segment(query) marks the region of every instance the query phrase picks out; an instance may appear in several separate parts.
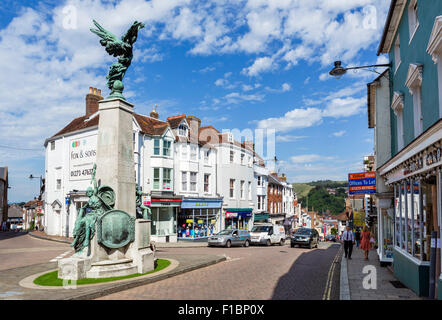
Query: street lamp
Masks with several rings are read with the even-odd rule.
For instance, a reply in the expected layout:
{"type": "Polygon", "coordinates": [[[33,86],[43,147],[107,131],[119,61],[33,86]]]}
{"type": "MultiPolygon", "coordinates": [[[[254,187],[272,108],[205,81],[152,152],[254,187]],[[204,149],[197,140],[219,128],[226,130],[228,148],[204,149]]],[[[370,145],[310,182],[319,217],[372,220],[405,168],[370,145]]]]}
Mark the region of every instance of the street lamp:
{"type": "Polygon", "coordinates": [[[41,200],[41,196],[42,180],[42,176],[37,177],[32,175],[32,173],[29,177],[29,179],[40,179],[40,183],[39,196],[39,200],[41,200]]]}
{"type": "Polygon", "coordinates": [[[391,63],[387,64],[382,64],[363,66],[345,68],[341,66],[341,61],[335,61],[334,64],[334,68],[328,73],[332,76],[333,76],[338,79],[342,77],[347,71],[347,70],[358,69],[365,69],[372,72],[379,74],[381,74],[380,73],[374,70],[369,69],[367,68],[378,67],[391,67],[392,65],[391,63]]]}

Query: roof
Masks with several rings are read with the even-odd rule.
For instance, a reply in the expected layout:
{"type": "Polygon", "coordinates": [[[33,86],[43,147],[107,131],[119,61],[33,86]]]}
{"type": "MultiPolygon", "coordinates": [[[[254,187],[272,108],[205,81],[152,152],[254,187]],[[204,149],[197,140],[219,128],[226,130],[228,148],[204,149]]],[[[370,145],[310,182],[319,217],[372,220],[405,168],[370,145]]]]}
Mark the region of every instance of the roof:
{"type": "Polygon", "coordinates": [[[42,206],[43,204],[43,202],[39,200],[30,200],[32,201],[28,201],[24,206],[26,208],[34,207],[38,206],[42,206]]]}
{"type": "Polygon", "coordinates": [[[281,181],[276,177],[271,174],[269,174],[268,177],[268,181],[269,185],[271,183],[279,185],[282,185],[281,181]]]}
{"type": "Polygon", "coordinates": [[[368,128],[374,128],[375,126],[376,103],[376,88],[379,84],[382,77],[384,76],[388,78],[389,74],[389,69],[386,69],[383,73],[378,76],[375,80],[370,83],[367,84],[367,91],[368,123],[368,128]]]}
{"type": "Polygon", "coordinates": [[[166,131],[169,126],[169,124],[168,123],[151,117],[145,116],[135,113],[133,115],[135,119],[139,125],[142,132],[151,135],[161,135],[166,131]]]}
{"type": "Polygon", "coordinates": [[[169,117],[168,116],[167,121],[172,129],[176,129],[179,125],[186,117],[185,113],[180,115],[169,117]]]}
{"type": "Polygon", "coordinates": [[[22,208],[16,205],[10,205],[8,209],[8,218],[24,217],[23,216],[23,212],[22,208]]]}
{"type": "Polygon", "coordinates": [[[382,37],[377,53],[378,57],[382,53],[388,53],[390,49],[392,44],[404,10],[407,0],[392,0],[390,6],[385,25],[382,37]]]}

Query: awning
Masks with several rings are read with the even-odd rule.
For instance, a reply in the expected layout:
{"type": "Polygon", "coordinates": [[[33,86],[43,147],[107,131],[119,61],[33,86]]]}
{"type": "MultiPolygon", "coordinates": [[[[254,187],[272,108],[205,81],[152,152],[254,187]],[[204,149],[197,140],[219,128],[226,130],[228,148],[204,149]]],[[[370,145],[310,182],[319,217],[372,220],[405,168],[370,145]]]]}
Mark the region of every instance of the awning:
{"type": "Polygon", "coordinates": [[[269,214],[255,214],[254,217],[254,221],[265,221],[269,218],[269,214]]]}

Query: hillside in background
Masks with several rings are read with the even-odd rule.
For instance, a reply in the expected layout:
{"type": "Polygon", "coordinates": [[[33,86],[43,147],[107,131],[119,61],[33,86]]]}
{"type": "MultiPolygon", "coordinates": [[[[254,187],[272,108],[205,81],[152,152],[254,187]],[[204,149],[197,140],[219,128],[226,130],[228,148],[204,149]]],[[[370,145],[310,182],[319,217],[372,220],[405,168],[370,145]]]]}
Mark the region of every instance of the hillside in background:
{"type": "Polygon", "coordinates": [[[308,211],[315,211],[320,213],[324,213],[328,212],[333,215],[337,215],[345,210],[345,199],[347,195],[346,189],[348,186],[348,181],[337,181],[326,180],[322,181],[317,181],[306,183],[294,183],[293,186],[298,197],[298,201],[302,203],[302,208],[307,208],[308,203],[308,211]],[[328,191],[327,188],[334,189],[336,194],[328,191]]]}

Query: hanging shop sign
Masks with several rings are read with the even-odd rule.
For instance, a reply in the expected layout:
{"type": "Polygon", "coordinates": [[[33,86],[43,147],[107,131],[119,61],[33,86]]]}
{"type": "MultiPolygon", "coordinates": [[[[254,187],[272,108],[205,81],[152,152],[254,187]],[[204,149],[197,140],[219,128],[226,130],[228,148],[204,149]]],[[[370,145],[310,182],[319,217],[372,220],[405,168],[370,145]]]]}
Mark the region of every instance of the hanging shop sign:
{"type": "Polygon", "coordinates": [[[364,172],[362,173],[352,173],[348,175],[349,189],[349,195],[358,194],[365,194],[376,193],[376,172],[364,172]]]}
{"type": "Polygon", "coordinates": [[[147,196],[142,196],[142,202],[144,206],[150,206],[151,204],[151,196],[145,195],[147,196]]]}
{"type": "Polygon", "coordinates": [[[86,180],[90,180],[92,176],[93,165],[96,161],[96,153],[97,135],[91,135],[83,138],[75,139],[70,140],[69,153],[69,180],[72,181],[86,180]]]}

